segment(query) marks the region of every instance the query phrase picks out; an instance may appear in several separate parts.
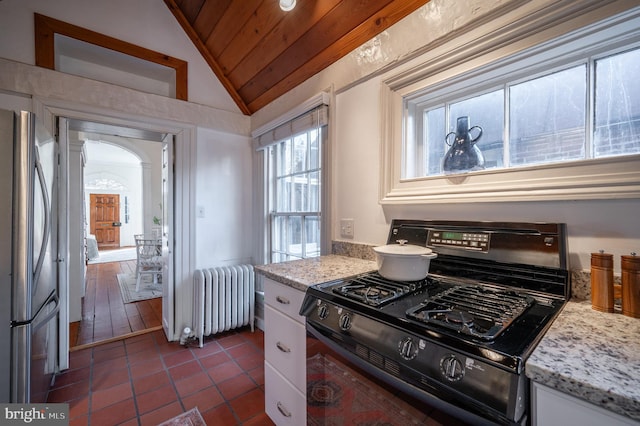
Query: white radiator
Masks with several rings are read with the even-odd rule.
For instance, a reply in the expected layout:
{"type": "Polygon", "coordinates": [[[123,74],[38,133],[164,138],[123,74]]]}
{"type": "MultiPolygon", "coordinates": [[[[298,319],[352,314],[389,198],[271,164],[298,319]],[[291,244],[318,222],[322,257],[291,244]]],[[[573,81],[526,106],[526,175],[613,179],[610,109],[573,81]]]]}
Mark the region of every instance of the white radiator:
{"type": "Polygon", "coordinates": [[[203,337],[244,326],[249,324],[254,332],[255,277],[252,265],[234,265],[196,270],[194,276],[194,308],[193,321],[195,337],[199,339],[199,346],[203,347],[203,337]]]}

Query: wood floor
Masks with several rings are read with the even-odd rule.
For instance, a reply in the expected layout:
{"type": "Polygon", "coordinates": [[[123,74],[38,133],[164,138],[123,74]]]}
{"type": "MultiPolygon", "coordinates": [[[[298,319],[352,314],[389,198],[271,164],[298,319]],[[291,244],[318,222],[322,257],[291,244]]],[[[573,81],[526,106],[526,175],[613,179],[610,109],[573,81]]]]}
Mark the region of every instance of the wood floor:
{"type": "Polygon", "coordinates": [[[158,298],[132,303],[124,304],[117,280],[117,274],[135,272],[136,260],[129,261],[93,264],[87,266],[86,283],[86,289],[82,304],[82,321],[70,323],[70,351],[78,350],[95,344],[99,342],[108,342],[157,330],[162,329],[162,299],[158,298]]]}

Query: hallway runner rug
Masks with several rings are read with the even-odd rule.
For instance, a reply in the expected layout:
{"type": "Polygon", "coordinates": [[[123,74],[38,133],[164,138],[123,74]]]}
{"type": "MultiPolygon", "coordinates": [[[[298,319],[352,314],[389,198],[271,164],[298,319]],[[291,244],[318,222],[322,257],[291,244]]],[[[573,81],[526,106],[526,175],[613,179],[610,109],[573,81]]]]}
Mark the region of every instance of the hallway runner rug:
{"type": "Polygon", "coordinates": [[[136,285],[136,278],[135,274],[130,273],[126,274],[117,274],[117,278],[124,303],[131,303],[139,301],[162,297],[162,284],[160,283],[154,284],[151,276],[147,275],[143,277],[140,286],[140,291],[137,293],[135,289],[136,285]]]}

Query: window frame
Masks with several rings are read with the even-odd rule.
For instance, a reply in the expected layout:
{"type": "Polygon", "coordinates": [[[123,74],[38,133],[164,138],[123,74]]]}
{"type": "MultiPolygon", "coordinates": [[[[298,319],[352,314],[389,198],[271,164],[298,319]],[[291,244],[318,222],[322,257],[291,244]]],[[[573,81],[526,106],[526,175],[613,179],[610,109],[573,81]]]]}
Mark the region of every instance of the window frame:
{"type": "MultiPolygon", "coordinates": [[[[460,39],[457,46],[447,48],[447,42],[433,51],[421,64],[383,80],[381,86],[382,132],[382,153],[380,199],[381,204],[523,201],[583,199],[633,198],[640,197],[640,155],[601,158],[503,169],[492,169],[459,174],[411,178],[401,178],[404,165],[405,99],[432,88],[437,92],[446,83],[448,93],[460,98],[473,92],[486,92],[500,83],[501,74],[511,81],[548,72],[551,63],[555,69],[578,63],[587,54],[592,57],[602,57],[640,43],[640,7],[603,20],[595,11],[586,12],[579,22],[554,18],[552,9],[547,11],[554,30],[539,31],[539,19],[516,23],[524,34],[517,39],[511,34],[499,30],[499,26],[483,35],[466,34],[475,40],[473,44],[460,39]],[[586,25],[587,18],[593,19],[591,24],[586,25]]],[[[587,127],[592,129],[592,114],[588,114],[587,127]]],[[[449,99],[440,99],[443,105],[449,99]]]]}
{"type": "Polygon", "coordinates": [[[331,201],[330,197],[331,171],[331,107],[333,96],[333,92],[320,92],[285,113],[253,130],[251,134],[253,139],[252,144],[255,151],[254,163],[256,171],[255,176],[257,190],[254,195],[254,202],[261,207],[255,210],[255,221],[260,224],[261,232],[257,234],[255,239],[256,249],[255,258],[258,263],[271,263],[271,248],[272,230],[270,217],[272,193],[273,189],[270,170],[269,146],[296,134],[298,129],[307,128],[306,121],[313,114],[320,124],[322,137],[320,158],[321,184],[320,206],[321,210],[320,221],[320,255],[331,254],[331,201]]]}
{"type": "Polygon", "coordinates": [[[175,80],[173,84],[175,88],[175,98],[181,100],[188,101],[188,62],[165,54],[148,49],[74,25],[39,14],[34,12],[35,44],[35,65],[50,69],[55,70],[56,55],[55,48],[55,33],[83,42],[104,48],[172,69],[175,73],[175,80]]]}
{"type": "Polygon", "coordinates": [[[325,145],[327,139],[326,134],[329,127],[325,125],[308,130],[302,133],[318,132],[319,163],[315,167],[311,167],[310,157],[310,147],[307,145],[306,160],[309,167],[303,170],[293,171],[284,175],[278,175],[278,161],[282,159],[278,155],[278,145],[289,142],[294,145],[294,141],[301,133],[291,136],[271,145],[267,149],[268,155],[267,169],[268,179],[268,220],[269,228],[267,246],[268,263],[274,263],[274,256],[276,252],[293,260],[309,258],[306,254],[305,224],[308,217],[317,218],[320,225],[320,246],[316,257],[320,255],[322,250],[323,216],[324,173],[323,169],[325,145]],[[279,211],[276,206],[280,204],[278,188],[278,180],[302,174],[315,173],[320,175],[318,202],[318,210],[290,211],[279,211]],[[301,219],[301,255],[297,256],[288,251],[274,250],[274,238],[277,238],[275,230],[277,218],[284,218],[288,220],[293,217],[301,219]]]}

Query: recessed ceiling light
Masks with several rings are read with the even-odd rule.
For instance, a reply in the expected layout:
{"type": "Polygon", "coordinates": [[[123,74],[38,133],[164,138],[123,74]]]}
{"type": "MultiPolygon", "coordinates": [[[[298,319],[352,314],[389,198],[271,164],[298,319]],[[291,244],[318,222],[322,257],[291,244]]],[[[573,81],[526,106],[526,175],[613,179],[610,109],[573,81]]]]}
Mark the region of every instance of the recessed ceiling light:
{"type": "Polygon", "coordinates": [[[279,0],[279,5],[282,10],[287,12],[292,10],[295,8],[296,4],[296,0],[279,0]]]}

